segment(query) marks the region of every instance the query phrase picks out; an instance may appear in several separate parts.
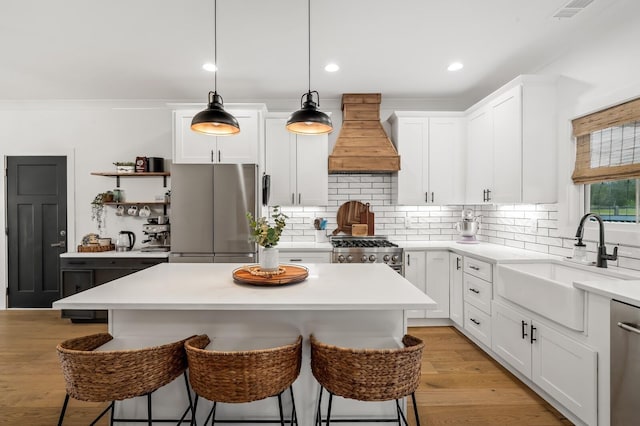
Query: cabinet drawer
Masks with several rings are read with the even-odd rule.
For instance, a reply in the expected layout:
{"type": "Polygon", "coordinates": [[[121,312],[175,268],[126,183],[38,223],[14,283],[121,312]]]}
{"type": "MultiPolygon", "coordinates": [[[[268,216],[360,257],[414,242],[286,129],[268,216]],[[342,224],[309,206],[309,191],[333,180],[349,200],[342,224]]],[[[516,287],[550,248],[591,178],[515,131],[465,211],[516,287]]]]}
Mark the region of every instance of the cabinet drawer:
{"type": "Polygon", "coordinates": [[[306,252],[302,253],[298,252],[280,252],[280,261],[283,263],[330,263],[331,253],[329,252],[306,252]]]}
{"type": "Polygon", "coordinates": [[[490,263],[478,260],[464,256],[464,272],[472,275],[492,283],[492,266],[490,263]]]}
{"type": "Polygon", "coordinates": [[[464,315],[464,328],[472,335],[488,347],[491,347],[491,320],[490,316],[475,307],[469,303],[465,302],[464,315]]]}
{"type": "Polygon", "coordinates": [[[465,273],[464,276],[464,284],[463,288],[464,292],[464,301],[469,303],[488,314],[491,314],[492,284],[486,281],[465,273]]]}

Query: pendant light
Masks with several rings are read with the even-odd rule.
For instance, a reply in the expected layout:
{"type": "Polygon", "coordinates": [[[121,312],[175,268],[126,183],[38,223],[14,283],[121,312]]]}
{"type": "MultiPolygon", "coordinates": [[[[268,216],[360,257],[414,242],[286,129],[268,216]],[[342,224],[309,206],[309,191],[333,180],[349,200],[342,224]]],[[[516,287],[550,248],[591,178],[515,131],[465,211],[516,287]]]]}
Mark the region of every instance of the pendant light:
{"type": "Polygon", "coordinates": [[[310,0],[308,0],[308,92],[302,95],[301,100],[301,109],[291,114],[288,119],[286,125],[287,130],[293,133],[304,134],[323,134],[331,132],[333,129],[331,120],[329,116],[318,109],[319,103],[319,95],[317,91],[310,91],[311,59],[311,39],[310,0]],[[313,96],[315,92],[318,102],[314,101],[313,96]]]}
{"type": "Polygon", "coordinates": [[[208,107],[194,116],[191,123],[191,129],[196,132],[212,135],[222,136],[236,134],[240,132],[238,121],[233,115],[224,110],[223,99],[217,92],[217,74],[219,69],[217,59],[217,0],[214,0],[214,63],[216,67],[214,78],[214,91],[208,94],[208,107]]]}

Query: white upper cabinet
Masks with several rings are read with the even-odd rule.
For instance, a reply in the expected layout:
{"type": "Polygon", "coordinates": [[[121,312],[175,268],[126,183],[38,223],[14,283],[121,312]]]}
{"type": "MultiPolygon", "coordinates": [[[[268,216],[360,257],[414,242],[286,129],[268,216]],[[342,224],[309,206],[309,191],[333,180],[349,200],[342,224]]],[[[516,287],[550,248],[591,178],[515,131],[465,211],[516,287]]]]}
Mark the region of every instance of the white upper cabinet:
{"type": "Polygon", "coordinates": [[[556,186],[556,152],[555,119],[556,87],[554,78],[546,76],[521,76],[506,85],[471,108],[467,112],[467,171],[466,202],[475,204],[484,202],[499,203],[551,203],[557,201],[556,186]]]}
{"type": "Polygon", "coordinates": [[[242,109],[226,108],[237,119],[240,126],[240,133],[228,136],[217,136],[207,135],[192,131],[190,127],[192,119],[200,110],[177,110],[173,112],[174,125],[173,162],[178,163],[206,164],[217,163],[230,163],[234,164],[245,163],[260,164],[260,143],[261,137],[260,124],[262,115],[259,109],[242,109]]]}
{"type": "Polygon", "coordinates": [[[393,198],[396,203],[405,205],[450,204],[459,204],[464,202],[464,167],[463,140],[464,119],[460,116],[441,116],[436,113],[422,112],[394,112],[389,119],[392,137],[401,159],[401,170],[392,176],[392,186],[393,198]]]}
{"type": "Polygon", "coordinates": [[[296,206],[324,206],[328,204],[328,135],[298,135],[288,132],[285,127],[286,118],[267,118],[265,126],[266,144],[266,158],[265,171],[270,177],[270,190],[269,205],[296,206]]]}

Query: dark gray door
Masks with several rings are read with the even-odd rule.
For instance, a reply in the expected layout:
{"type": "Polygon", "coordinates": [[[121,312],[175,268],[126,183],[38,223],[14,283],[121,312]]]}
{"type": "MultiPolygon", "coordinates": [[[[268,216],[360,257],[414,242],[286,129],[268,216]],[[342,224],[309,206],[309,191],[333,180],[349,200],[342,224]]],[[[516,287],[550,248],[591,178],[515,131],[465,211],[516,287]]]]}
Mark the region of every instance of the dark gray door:
{"type": "Polygon", "coordinates": [[[66,157],[46,156],[39,157],[23,156],[7,157],[7,174],[6,178],[7,196],[8,250],[9,307],[51,307],[52,302],[60,298],[59,255],[66,251],[67,212],[66,179],[66,157]]]}

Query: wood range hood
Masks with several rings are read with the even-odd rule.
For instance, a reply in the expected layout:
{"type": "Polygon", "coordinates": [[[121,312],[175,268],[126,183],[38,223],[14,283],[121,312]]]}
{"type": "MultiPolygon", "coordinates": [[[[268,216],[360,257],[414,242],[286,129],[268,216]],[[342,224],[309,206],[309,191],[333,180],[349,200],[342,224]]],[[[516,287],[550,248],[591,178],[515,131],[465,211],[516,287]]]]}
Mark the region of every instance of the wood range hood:
{"type": "Polygon", "coordinates": [[[381,94],[343,94],[342,99],[343,124],[328,162],[329,173],[385,173],[400,171],[400,158],[393,144],[387,135],[380,121],[380,112],[381,94]]]}

